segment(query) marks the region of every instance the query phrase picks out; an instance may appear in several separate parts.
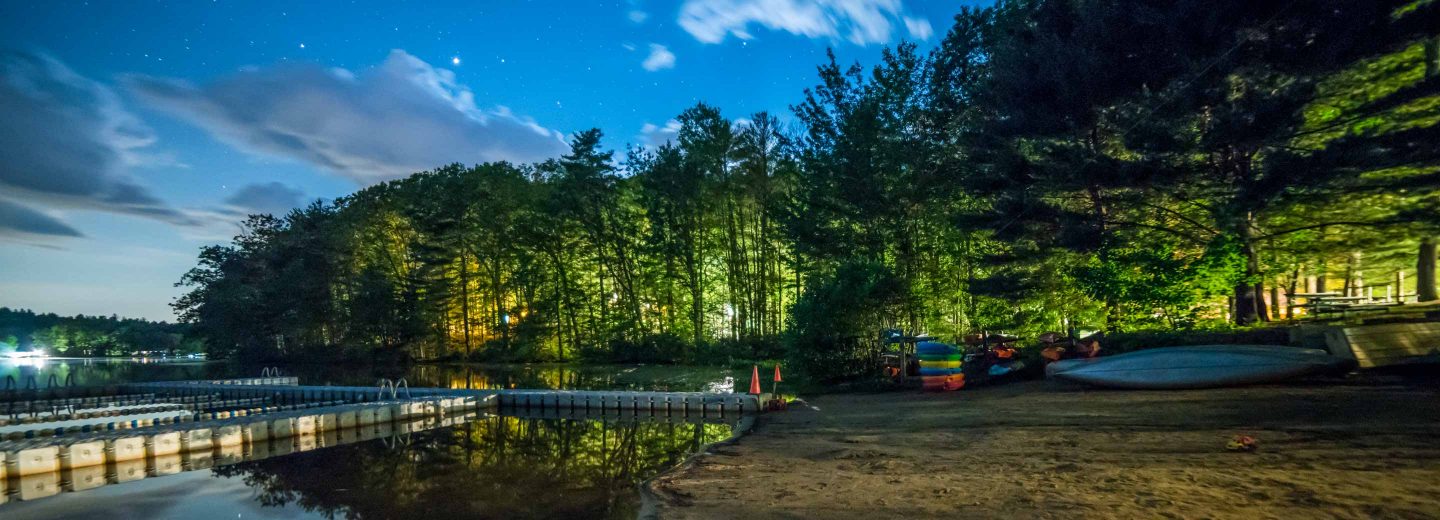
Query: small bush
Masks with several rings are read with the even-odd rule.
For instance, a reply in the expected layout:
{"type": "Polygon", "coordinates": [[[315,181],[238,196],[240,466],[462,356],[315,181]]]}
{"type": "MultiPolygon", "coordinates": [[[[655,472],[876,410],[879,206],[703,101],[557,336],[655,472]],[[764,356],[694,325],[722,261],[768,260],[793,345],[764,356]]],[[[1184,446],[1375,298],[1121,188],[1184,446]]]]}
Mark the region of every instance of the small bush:
{"type": "Polygon", "coordinates": [[[687,342],[675,334],[667,333],[644,335],[637,340],[621,339],[612,340],[606,348],[581,348],[580,357],[587,361],[609,363],[638,363],[671,364],[686,362],[687,342]]]}
{"type": "Polygon", "coordinates": [[[1286,327],[1259,327],[1244,329],[1212,330],[1154,330],[1106,334],[1100,339],[1103,355],[1115,354],[1161,347],[1224,344],[1289,345],[1289,333],[1286,327]]]}
{"type": "Polygon", "coordinates": [[[885,326],[887,316],[891,316],[904,298],[903,284],[887,267],[875,262],[852,262],[840,265],[832,275],[812,277],[800,299],[792,308],[790,333],[787,339],[787,360],[817,382],[831,382],[863,376],[869,368],[870,340],[885,326]]]}

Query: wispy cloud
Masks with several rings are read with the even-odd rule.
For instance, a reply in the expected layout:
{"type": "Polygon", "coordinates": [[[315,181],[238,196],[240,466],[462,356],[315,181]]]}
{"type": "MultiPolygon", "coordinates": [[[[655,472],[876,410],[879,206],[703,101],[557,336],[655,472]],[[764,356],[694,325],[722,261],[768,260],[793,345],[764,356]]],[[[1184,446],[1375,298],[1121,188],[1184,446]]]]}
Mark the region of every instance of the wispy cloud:
{"type": "Polygon", "coordinates": [[[638,24],[642,23],[647,20],[649,16],[647,12],[640,10],[636,9],[628,12],[627,15],[628,19],[632,22],[638,24]]]}
{"type": "Polygon", "coordinates": [[[922,18],[907,16],[899,0],[687,0],[681,8],[678,22],[681,27],[702,43],[721,43],[730,35],[745,41],[754,37],[750,28],[753,23],[766,29],[782,31],[811,38],[843,39],[857,45],[890,42],[897,25],[903,25],[911,38],[928,39],[933,33],[928,21],[922,18]]]}
{"type": "Polygon", "coordinates": [[[649,54],[642,64],[643,68],[648,71],[655,71],[673,68],[676,61],[676,56],[664,45],[653,43],[649,45],[650,50],[649,54]]]}
{"type": "Polygon", "coordinates": [[[124,80],[129,89],[151,104],[200,126],[229,144],[254,153],[297,160],[313,164],[364,184],[400,177],[451,162],[474,163],[492,161],[531,162],[565,153],[564,135],[517,114],[504,106],[482,109],[469,88],[459,83],[452,70],[436,67],[397,48],[377,68],[356,72],[306,64],[253,68],[202,87],[177,79],[131,76],[124,80]]]}
{"type": "Polygon", "coordinates": [[[676,140],[682,123],[675,119],[671,119],[662,126],[647,122],[642,127],[640,133],[637,137],[642,145],[654,148],[676,140]]]}
{"type": "Polygon", "coordinates": [[[156,139],[150,129],[123,107],[118,97],[109,87],[80,75],[56,59],[39,53],[0,53],[0,145],[0,198],[6,198],[0,225],[15,233],[75,237],[81,233],[55,216],[35,208],[82,209],[138,216],[181,225],[196,225],[188,216],[165,203],[127,174],[128,167],[171,161],[149,149],[156,139]]]}
{"type": "Polygon", "coordinates": [[[933,29],[928,20],[922,18],[908,17],[903,18],[906,29],[910,36],[918,40],[928,40],[933,34],[933,29]]]}
{"type": "Polygon", "coordinates": [[[20,238],[78,237],[83,236],[81,232],[55,217],[12,201],[0,199],[0,236],[20,238]]]}

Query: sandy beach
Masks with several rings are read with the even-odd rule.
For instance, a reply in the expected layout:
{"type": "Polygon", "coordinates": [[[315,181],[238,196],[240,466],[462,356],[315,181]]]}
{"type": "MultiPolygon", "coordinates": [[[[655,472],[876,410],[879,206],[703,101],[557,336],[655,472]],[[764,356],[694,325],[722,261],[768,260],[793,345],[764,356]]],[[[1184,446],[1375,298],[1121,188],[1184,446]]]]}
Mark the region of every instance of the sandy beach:
{"type": "Polygon", "coordinates": [[[1035,381],[942,394],[907,392],[825,395],[760,418],[754,430],[734,444],[720,446],[652,482],[660,518],[1098,518],[1440,518],[1440,499],[1433,490],[1440,479],[1440,393],[1434,385],[1392,376],[1367,375],[1282,385],[1194,391],[1106,391],[1047,381],[1035,381]],[[1236,434],[1250,434],[1260,442],[1255,453],[1226,452],[1225,445],[1236,434]]]}

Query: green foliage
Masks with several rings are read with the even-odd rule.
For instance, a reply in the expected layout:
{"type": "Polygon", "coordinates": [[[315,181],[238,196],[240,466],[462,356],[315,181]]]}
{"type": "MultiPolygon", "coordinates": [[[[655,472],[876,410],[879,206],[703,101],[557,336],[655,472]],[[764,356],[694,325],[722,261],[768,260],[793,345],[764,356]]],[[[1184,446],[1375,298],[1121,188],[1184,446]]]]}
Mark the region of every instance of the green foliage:
{"type": "Polygon", "coordinates": [[[50,355],[74,357],[127,356],[143,355],[158,356],[162,355],[177,356],[200,352],[202,346],[193,338],[187,338],[189,327],[185,325],[126,318],[79,315],[65,318],[54,314],[38,314],[28,310],[0,307],[0,348],[0,352],[41,350],[50,355]]]}
{"type": "Polygon", "coordinates": [[[1177,346],[1220,345],[1226,344],[1241,345],[1290,345],[1289,330],[1282,328],[1265,327],[1253,328],[1222,328],[1201,331],[1187,330],[1152,330],[1131,332],[1109,333],[1100,338],[1103,353],[1116,354],[1151,348],[1177,346]]]}
{"type": "Polygon", "coordinates": [[[791,328],[787,342],[787,361],[813,379],[823,381],[858,376],[872,367],[864,363],[874,355],[872,340],[891,323],[897,311],[903,304],[905,293],[902,281],[887,267],[877,263],[856,261],[841,264],[832,275],[812,276],[802,296],[793,309],[791,328]]]}
{"type": "Polygon", "coordinates": [[[1185,253],[1175,243],[1162,241],[1129,244],[1114,248],[1105,256],[1091,256],[1085,264],[1075,268],[1075,281],[1097,300],[1117,302],[1121,309],[1111,327],[1122,330],[1132,330],[1144,328],[1193,328],[1202,320],[1203,302],[1223,295],[1245,279],[1243,257],[1234,241],[1219,238],[1199,254],[1199,258],[1186,258],[1185,253]]]}
{"type": "Polygon", "coordinates": [[[597,129],[576,133],[565,156],[533,165],[451,165],[363,189],[350,196],[280,216],[253,216],[231,245],[204,248],[175,308],[216,355],[254,359],[298,356],[557,361],[712,362],[731,364],[783,355],[821,381],[870,371],[882,328],[949,338],[980,330],[1030,334],[1073,327],[1119,331],[1196,329],[1277,319],[1279,294],[1301,292],[1306,278],[1325,278],[1321,289],[1358,290],[1416,264],[1416,244],[1440,230],[1440,81],[1437,2],[1320,0],[1316,2],[1015,0],[961,12],[937,49],[925,54],[908,42],[886,50],[871,70],[829,59],[795,107],[793,132],[763,111],[738,122],[703,102],[681,112],[676,141],[614,157],[597,129]]]}

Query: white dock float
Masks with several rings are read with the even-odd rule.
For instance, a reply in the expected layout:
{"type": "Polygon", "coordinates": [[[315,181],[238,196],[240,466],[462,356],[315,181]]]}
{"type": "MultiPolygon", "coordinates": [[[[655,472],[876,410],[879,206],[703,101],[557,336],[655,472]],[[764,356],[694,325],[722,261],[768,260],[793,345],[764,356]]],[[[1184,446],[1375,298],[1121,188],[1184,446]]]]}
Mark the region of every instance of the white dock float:
{"type": "Polygon", "coordinates": [[[147,451],[147,440],[143,435],[132,434],[122,435],[118,434],[105,439],[108,461],[117,463],[145,458],[147,451]]]}
{"type": "Polygon", "coordinates": [[[163,432],[148,437],[146,441],[146,447],[147,455],[151,457],[157,457],[178,454],[181,450],[181,432],[163,432]]]}
{"type": "Polygon", "coordinates": [[[337,429],[355,428],[358,424],[358,410],[355,410],[344,410],[340,411],[335,414],[337,429]]]}
{"type": "Polygon", "coordinates": [[[83,442],[77,442],[61,447],[60,454],[61,468],[66,470],[98,465],[103,465],[106,461],[106,453],[104,440],[97,439],[83,442]]]}
{"type": "Polygon", "coordinates": [[[325,413],[321,413],[314,416],[315,420],[316,432],[330,431],[338,428],[338,415],[334,412],[329,412],[325,413]]]}
{"type": "Polygon", "coordinates": [[[410,388],[400,396],[371,387],[300,386],[295,378],[264,378],[146,383],[37,392],[23,400],[0,403],[0,409],[15,412],[0,428],[0,502],[41,498],[63,491],[81,491],[101,486],[188,471],[455,425],[474,418],[476,411],[506,407],[519,417],[721,423],[760,411],[759,399],[752,395],[675,392],[532,390],[465,390],[442,388],[410,388]]]}
{"type": "Polygon", "coordinates": [[[23,448],[7,454],[5,460],[8,475],[12,477],[22,477],[39,474],[57,472],[61,469],[59,446],[39,446],[37,447],[23,448]]]}
{"type": "Polygon", "coordinates": [[[197,428],[180,432],[181,452],[188,452],[206,450],[210,450],[213,446],[213,431],[209,428],[197,428]]]}
{"type": "Polygon", "coordinates": [[[240,425],[236,424],[230,424],[213,428],[213,442],[216,447],[225,446],[234,446],[244,444],[244,433],[240,425]]]}
{"type": "Polygon", "coordinates": [[[498,395],[501,406],[513,408],[539,408],[607,410],[659,413],[690,413],[726,415],[740,415],[757,413],[761,410],[758,396],[746,394],[722,394],[690,392],[572,391],[503,390],[498,395]]]}
{"type": "Polygon", "coordinates": [[[268,441],[270,437],[270,423],[263,420],[244,423],[240,425],[244,441],[248,443],[254,443],[268,441]]]}
{"type": "Polygon", "coordinates": [[[270,422],[268,431],[270,438],[287,438],[295,435],[295,419],[291,417],[280,417],[270,422]]]}

